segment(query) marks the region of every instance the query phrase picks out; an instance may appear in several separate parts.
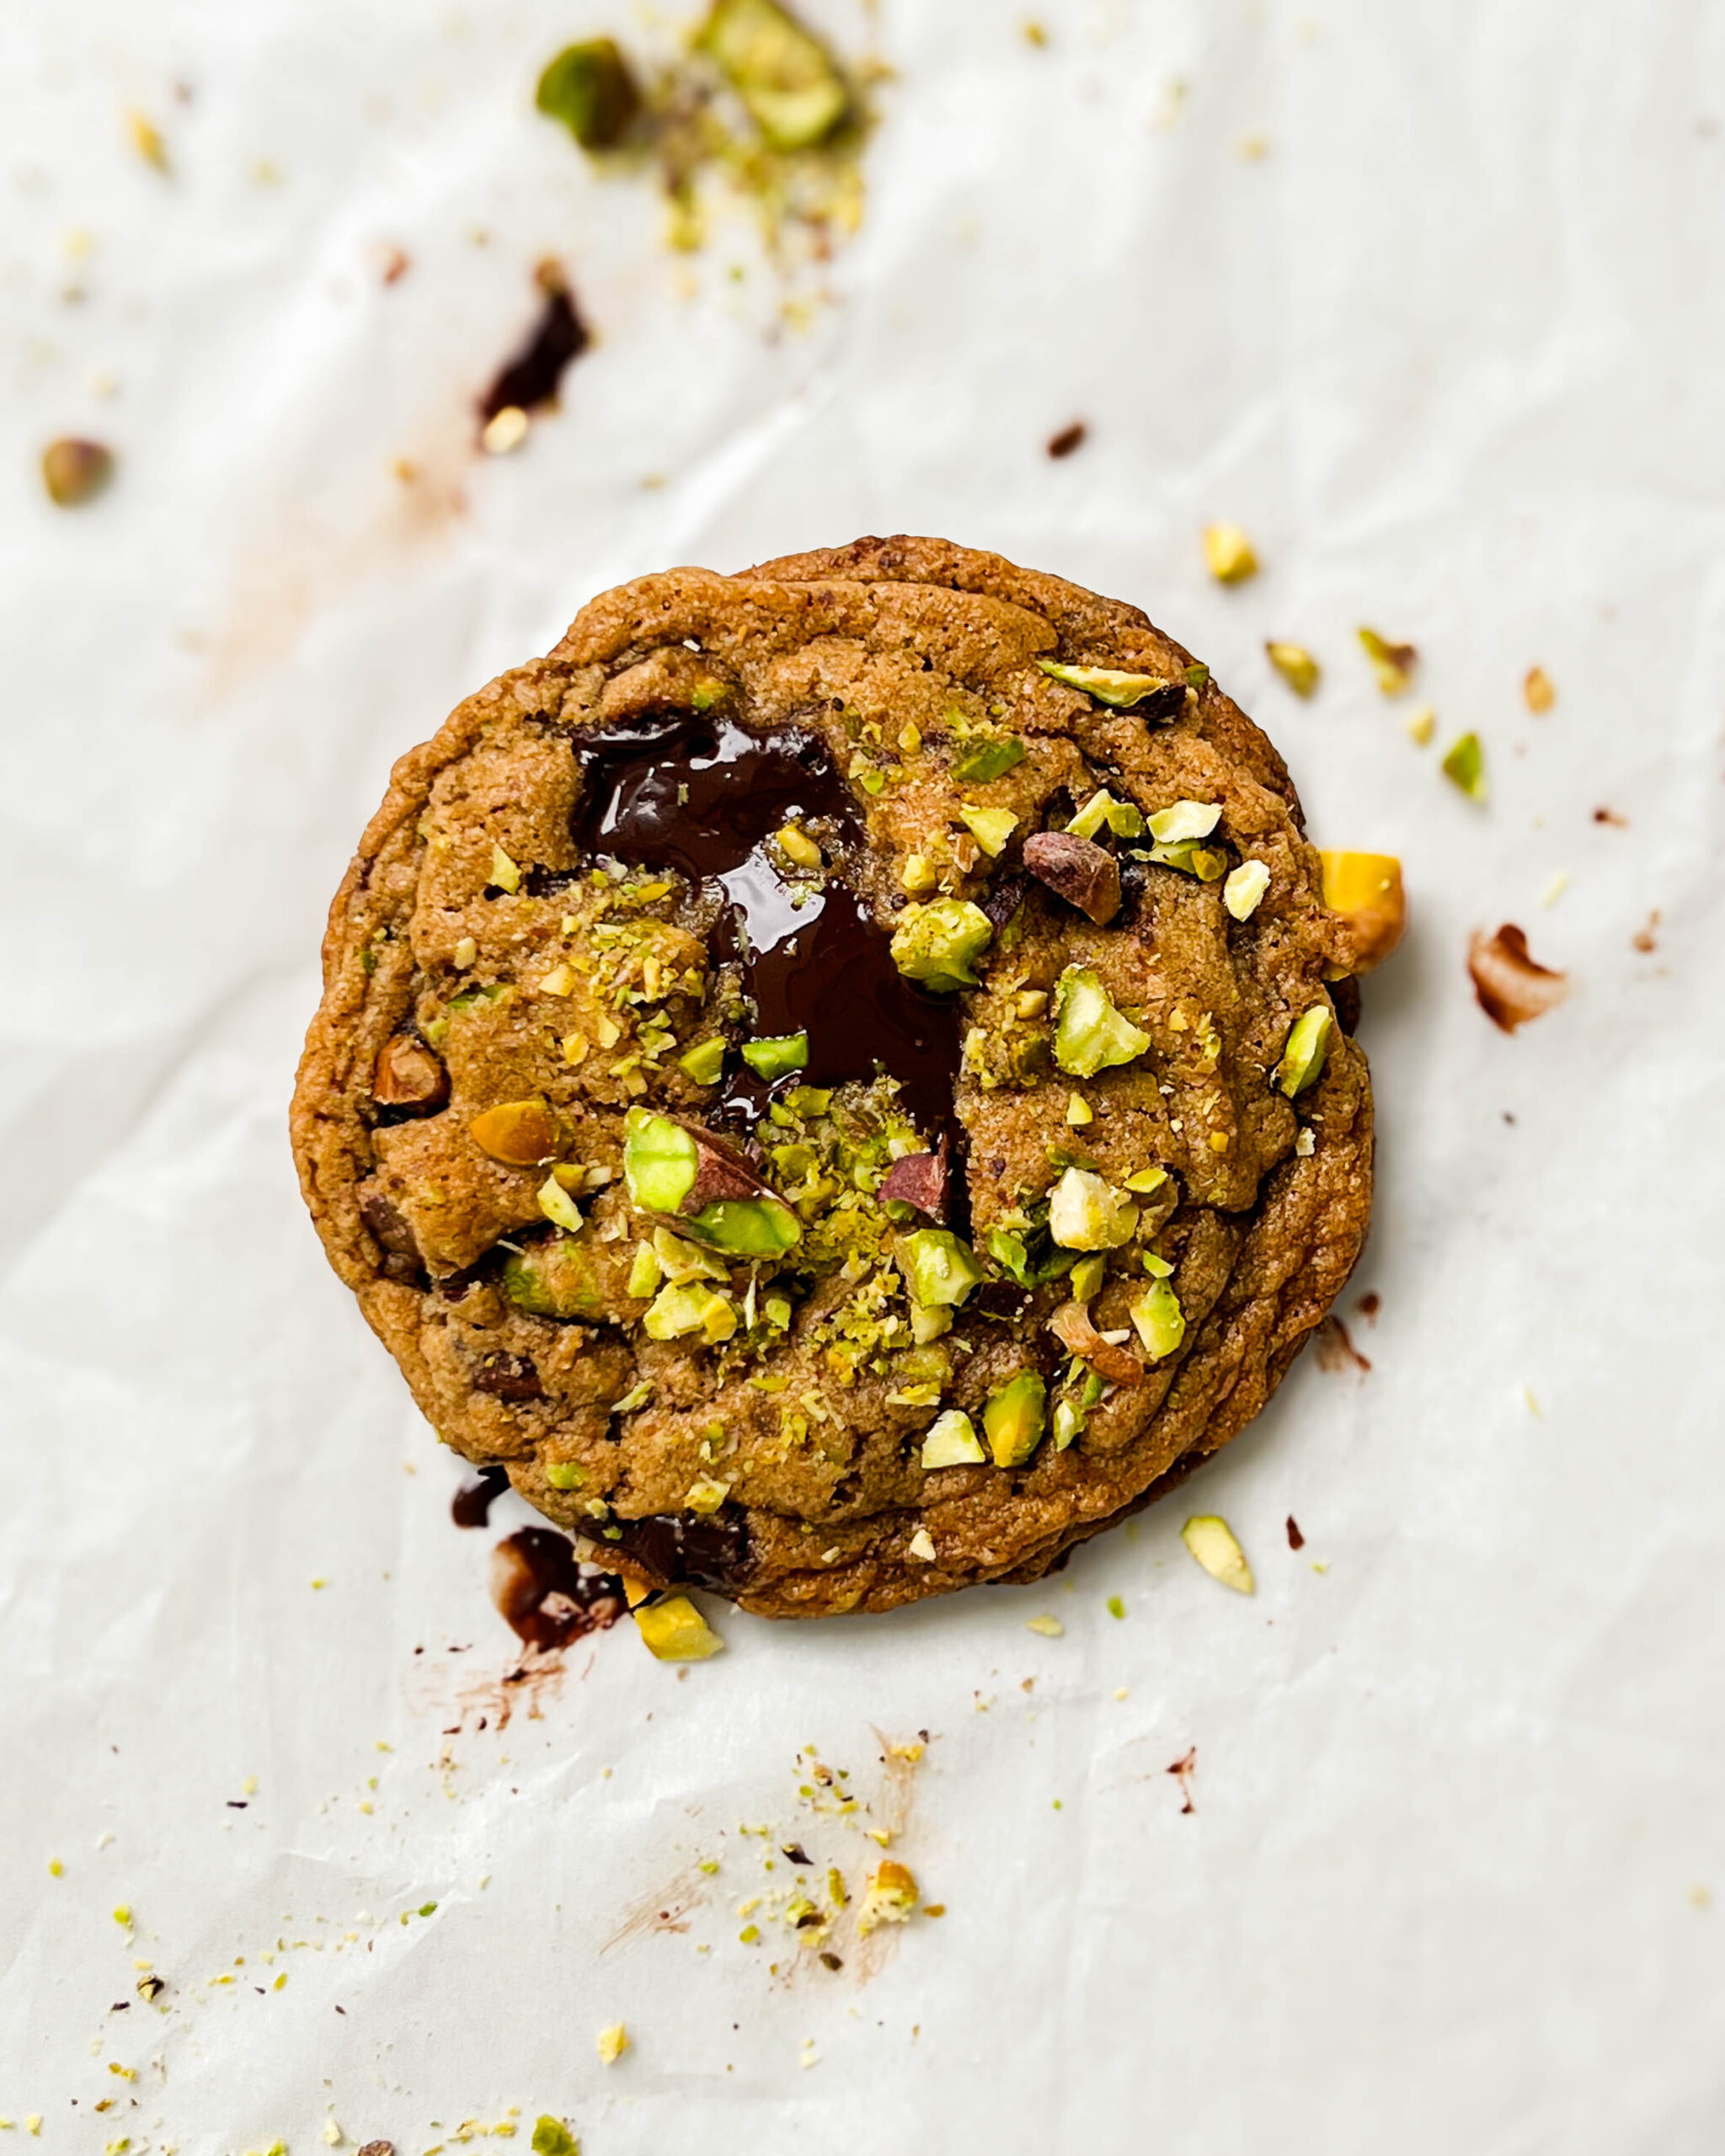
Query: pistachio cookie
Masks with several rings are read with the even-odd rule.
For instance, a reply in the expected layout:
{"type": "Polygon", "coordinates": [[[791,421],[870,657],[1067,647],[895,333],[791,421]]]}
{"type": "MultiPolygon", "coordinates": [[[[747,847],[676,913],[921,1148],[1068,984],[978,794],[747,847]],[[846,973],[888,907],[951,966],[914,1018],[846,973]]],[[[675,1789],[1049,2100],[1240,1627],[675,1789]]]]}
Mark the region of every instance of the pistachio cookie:
{"type": "Polygon", "coordinates": [[[1148,1501],[1256,1414],[1349,1274],[1370,1216],[1372,1110],[1365,1058],[1336,1016],[1400,921],[1396,864],[1336,856],[1361,908],[1332,910],[1282,760],[1205,671],[1132,607],[945,542],[899,537],[780,560],[733,577],[679,568],[594,600],[553,651],[481,690],[402,761],[334,901],[324,947],[324,992],[298,1075],[292,1133],[304,1193],[330,1257],[445,1441],[473,1462],[500,1462],[530,1502],[643,1584],[708,1586],[772,1616],[879,1609],[982,1581],[1035,1579],[1073,1544],[1148,1501]]]}

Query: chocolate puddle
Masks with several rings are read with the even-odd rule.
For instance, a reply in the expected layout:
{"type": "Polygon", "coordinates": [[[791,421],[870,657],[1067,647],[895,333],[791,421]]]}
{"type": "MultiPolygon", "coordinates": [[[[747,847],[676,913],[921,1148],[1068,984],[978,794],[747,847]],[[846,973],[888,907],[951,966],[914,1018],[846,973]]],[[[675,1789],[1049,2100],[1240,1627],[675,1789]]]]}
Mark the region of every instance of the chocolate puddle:
{"type": "Polygon", "coordinates": [[[507,1470],[499,1465],[494,1464],[480,1468],[458,1486],[451,1501],[451,1516],[457,1525],[467,1529],[487,1527],[491,1504],[510,1487],[507,1470]]]}
{"type": "MultiPolygon", "coordinates": [[[[809,1065],[791,1081],[825,1086],[874,1076],[878,1067],[899,1082],[900,1107],[932,1144],[955,1126],[952,1101],[961,1050],[955,1000],[927,995],[898,973],[885,935],[842,878],[846,855],[862,842],[857,808],[820,739],[788,728],[757,738],[718,715],[673,714],[628,722],[578,738],[575,750],[586,780],[570,829],[583,853],[611,856],[632,867],[672,870],[724,893],[730,910],[711,938],[717,959],[738,958],[761,1036],[808,1033],[809,1065]],[[782,881],[766,844],[788,821],[825,822],[841,833],[837,867],[818,893],[782,881]]],[[[770,1090],[745,1070],[728,1082],[717,1114],[752,1123],[761,1113],[770,1090]]]]}
{"type": "Polygon", "coordinates": [[[580,1563],[571,1541],[550,1529],[526,1528],[509,1535],[496,1545],[491,1557],[491,1594],[495,1606],[524,1643],[543,1651],[553,1650],[585,1634],[609,1627],[626,1614],[627,1600],[619,1578],[580,1563]]]}

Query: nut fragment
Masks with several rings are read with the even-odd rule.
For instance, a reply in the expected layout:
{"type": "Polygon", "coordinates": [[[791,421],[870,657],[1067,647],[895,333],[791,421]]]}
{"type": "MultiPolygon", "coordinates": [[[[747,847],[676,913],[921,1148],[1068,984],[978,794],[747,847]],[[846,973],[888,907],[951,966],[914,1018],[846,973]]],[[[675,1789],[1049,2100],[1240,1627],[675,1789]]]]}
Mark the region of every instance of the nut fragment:
{"type": "Polygon", "coordinates": [[[1348,974],[1365,974],[1391,954],[1401,940],[1406,926],[1406,905],[1399,861],[1396,857],[1362,852],[1320,850],[1323,904],[1339,918],[1341,946],[1334,953],[1336,963],[1348,974]]]}
{"type": "Polygon", "coordinates": [[[1143,1363],[1126,1349],[1106,1340],[1092,1321],[1087,1307],[1073,1301],[1059,1306],[1048,1321],[1049,1329],[1073,1356],[1087,1364],[1109,1384],[1134,1386],[1143,1382],[1146,1373],[1143,1363]]]}
{"type": "Polygon", "coordinates": [[[1381,692],[1388,696],[1403,693],[1411,684],[1419,654],[1413,644],[1391,643],[1374,629],[1361,626],[1357,633],[1371,664],[1381,692]]]}
{"type": "Polygon", "coordinates": [[[890,953],[900,971],[908,978],[943,991],[978,984],[974,962],[991,942],[994,931],[985,914],[969,901],[948,899],[925,905],[908,906],[902,911],[890,944],[890,953]]]}
{"type": "Polygon", "coordinates": [[[1191,1555],[1210,1576],[1238,1593],[1249,1595],[1255,1592],[1255,1582],[1244,1552],[1226,1521],[1217,1516],[1194,1516],[1188,1519],[1182,1529],[1182,1538],[1191,1555]]]}
{"type": "Polygon", "coordinates": [[[1130,1063],[1151,1047],[1151,1038],[1121,1014],[1095,972],[1087,968],[1068,967],[1057,979],[1055,991],[1055,1057],[1061,1070],[1075,1076],[1091,1077],[1102,1070],[1130,1063]]]}
{"type": "Polygon", "coordinates": [[[1101,1176],[1075,1166],[1067,1167],[1051,1193],[1048,1226],[1055,1243],[1062,1249],[1090,1251],[1118,1248],[1130,1241],[1137,1227],[1138,1208],[1101,1176]]]}
{"type": "Polygon", "coordinates": [[[949,1409],[940,1414],[925,1433],[920,1455],[921,1467],[930,1471],[949,1466],[982,1464],[986,1457],[969,1417],[959,1410],[949,1409]]]}
{"type": "Polygon", "coordinates": [[[992,1460],[997,1467],[1012,1467],[1023,1465],[1034,1453],[1044,1433],[1046,1417],[1046,1385],[1041,1376],[1033,1370],[1020,1371],[990,1398],[984,1410],[984,1428],[992,1460]]]}
{"type": "Polygon", "coordinates": [[[1471,731],[1458,739],[1445,753],[1441,766],[1444,775],[1471,800],[1482,803],[1488,798],[1482,747],[1477,734],[1471,731]]]}
{"type": "Polygon", "coordinates": [[[639,91],[626,61],[612,38],[601,37],[576,43],[560,51],[542,72],[534,99],[538,110],[564,122],[583,148],[590,151],[611,147],[622,138],[641,106],[639,91]]]}
{"type": "Polygon", "coordinates": [[[1129,1307],[1130,1318],[1147,1354],[1156,1362],[1175,1353],[1183,1342],[1186,1328],[1185,1316],[1172,1288],[1166,1277],[1153,1279],[1129,1307]]]}
{"type": "Polygon", "coordinates": [[[1081,691],[1113,709],[1135,709],[1146,719],[1172,719],[1185,705],[1185,685],[1182,680],[1103,667],[1079,666],[1048,659],[1038,659],[1038,668],[1055,680],[1081,691]]]}
{"type": "Polygon", "coordinates": [[[1321,1003],[1311,1006],[1292,1026],[1275,1073],[1275,1085],[1290,1099],[1311,1086],[1322,1075],[1335,1021],[1328,1004],[1321,1003]]]}
{"type": "Polygon", "coordinates": [[[469,1123],[469,1131],[476,1144],[489,1158],[505,1165],[524,1166],[537,1165],[553,1157],[557,1147],[557,1126],[552,1113],[542,1101],[532,1099],[500,1104],[482,1112],[469,1123]]]}
{"type": "Polygon", "coordinates": [[[725,72],[772,149],[787,152],[812,148],[829,137],[844,118],[850,101],[846,85],[824,46],[775,0],[716,0],[698,39],[725,72]]]}
{"type": "Polygon", "coordinates": [[[1256,573],[1259,564],[1247,536],[1239,526],[1224,521],[1205,527],[1202,540],[1205,563],[1214,579],[1226,584],[1242,582],[1256,573]]]}
{"type": "Polygon", "coordinates": [[[598,2033],[596,2040],[597,2052],[601,2063],[609,2065],[617,2062],[628,2046],[628,2038],[625,2024],[617,2023],[601,2029],[598,2033]]]}
{"type": "Polygon", "coordinates": [[[1161,846],[1208,837],[1214,830],[1221,816],[1220,805],[1183,798],[1150,815],[1147,820],[1150,834],[1161,846]]]}
{"type": "Polygon", "coordinates": [[[991,859],[999,857],[1020,819],[1014,813],[1004,808],[993,808],[965,803],[960,804],[959,817],[974,835],[979,846],[991,859]]]}
{"type": "Polygon", "coordinates": [[[882,1201],[906,1203],[935,1220],[943,1219],[947,1200],[948,1170],[943,1145],[940,1152],[922,1152],[907,1155],[894,1162],[880,1185],[878,1195],[882,1201]]]}
{"type": "Polygon", "coordinates": [[[1243,922],[1252,915],[1268,889],[1271,879],[1269,869],[1263,861],[1254,858],[1244,862],[1229,873],[1223,883],[1223,900],[1226,910],[1235,921],[1243,922]]]}
{"type": "Polygon", "coordinates": [[[1471,944],[1468,963],[1478,1004],[1500,1028],[1512,1033],[1519,1026],[1541,1016],[1562,1001],[1569,990],[1567,974],[1545,968],[1531,958],[1524,931],[1516,925],[1505,923],[1493,935],[1476,934],[1471,944]]]}
{"type": "Polygon", "coordinates": [[[377,1058],[371,1085],[371,1097],[382,1107],[409,1107],[426,1110],[442,1106],[449,1096],[448,1074],[440,1058],[425,1043],[410,1035],[401,1034],[388,1039],[377,1058]]]}
{"type": "Polygon", "coordinates": [[[907,1922],[919,1903],[920,1896],[916,1881],[908,1868],[895,1860],[884,1860],[869,1879],[858,1904],[857,1931],[862,1937],[884,1924],[907,1922]]]}
{"type": "Polygon", "coordinates": [[[1537,715],[1543,715],[1553,707],[1557,695],[1554,683],[1542,667],[1536,664],[1528,670],[1524,680],[1523,693],[1528,709],[1537,715]]]}
{"type": "Polygon", "coordinates": [[[1319,664],[1309,651],[1295,643],[1271,639],[1265,642],[1264,648],[1270,663],[1296,694],[1308,698],[1314,693],[1322,675],[1319,664]]]}
{"type": "Polygon", "coordinates": [[[1025,841],[1023,857],[1026,868],[1041,883],[1097,925],[1105,926],[1119,911],[1121,892],[1119,867],[1114,857],[1092,840],[1066,832],[1042,831],[1034,834],[1025,841]]]}
{"type": "Polygon", "coordinates": [[[666,1661],[697,1661],[708,1658],[724,1649],[724,1640],[708,1626],[697,1608],[686,1596],[675,1595],[637,1608],[633,1614],[644,1641],[655,1658],[666,1661]]]}
{"type": "Polygon", "coordinates": [[[66,436],[52,441],[42,453],[42,473],[46,491],[56,506],[77,506],[93,498],[109,482],[115,465],[111,451],[98,442],[66,436]]]}

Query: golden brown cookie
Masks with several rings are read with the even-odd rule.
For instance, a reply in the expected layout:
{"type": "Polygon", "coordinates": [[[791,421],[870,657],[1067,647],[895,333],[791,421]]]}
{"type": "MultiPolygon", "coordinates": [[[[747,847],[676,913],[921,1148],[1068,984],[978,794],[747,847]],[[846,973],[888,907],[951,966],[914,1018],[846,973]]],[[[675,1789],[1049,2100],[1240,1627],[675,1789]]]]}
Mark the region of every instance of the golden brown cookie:
{"type": "Polygon", "coordinates": [[[1202,669],[1132,607],[945,542],[899,537],[785,559],[731,577],[688,568],[641,579],[593,600],[554,650],[467,699],[430,743],[403,756],[334,902],[292,1119],[302,1184],[324,1246],[444,1440],[473,1461],[499,1461],[536,1507],[646,1579],[709,1586],[767,1615],[880,1609],[984,1580],[1029,1579],[1235,1435],[1262,1405],[1348,1275],[1370,1211],[1372,1109],[1364,1056],[1336,1022],[1327,981],[1354,961],[1279,756],[1202,669]]]}

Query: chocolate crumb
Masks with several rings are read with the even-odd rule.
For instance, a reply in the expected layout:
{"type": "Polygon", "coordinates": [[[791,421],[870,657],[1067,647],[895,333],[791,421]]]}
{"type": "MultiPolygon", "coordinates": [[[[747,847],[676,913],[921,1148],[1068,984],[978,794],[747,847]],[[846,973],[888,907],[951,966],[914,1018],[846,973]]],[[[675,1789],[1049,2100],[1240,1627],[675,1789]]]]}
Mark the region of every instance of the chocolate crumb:
{"type": "Polygon", "coordinates": [[[1050,438],[1046,446],[1048,456],[1052,459],[1064,459],[1076,451],[1087,438],[1087,426],[1083,421],[1076,421],[1060,430],[1050,438]]]}
{"type": "Polygon", "coordinates": [[[1182,1815],[1192,1814],[1195,1808],[1192,1801],[1190,1785],[1195,1765],[1196,1751],[1194,1745],[1181,1758],[1169,1766],[1165,1772],[1178,1779],[1183,1797],[1182,1815]]]}
{"type": "Polygon", "coordinates": [[[1601,805],[1593,811],[1592,820],[1596,824],[1621,828],[1626,827],[1629,819],[1609,807],[1601,805]]]}
{"type": "Polygon", "coordinates": [[[544,296],[540,316],[527,339],[499,372],[478,403],[482,421],[488,423],[511,407],[526,413],[555,403],[564,370],[586,350],[591,338],[574,305],[574,296],[558,264],[548,260],[540,265],[536,279],[544,296]]]}
{"type": "Polygon", "coordinates": [[[1376,1291],[1369,1291],[1359,1298],[1356,1305],[1358,1311],[1370,1322],[1375,1322],[1376,1315],[1381,1306],[1381,1298],[1376,1291]]]}
{"type": "Polygon", "coordinates": [[[1290,1514],[1287,1517],[1285,1524],[1288,1542],[1290,1550],[1297,1551],[1304,1546],[1306,1539],[1294,1516],[1290,1514]]]}

